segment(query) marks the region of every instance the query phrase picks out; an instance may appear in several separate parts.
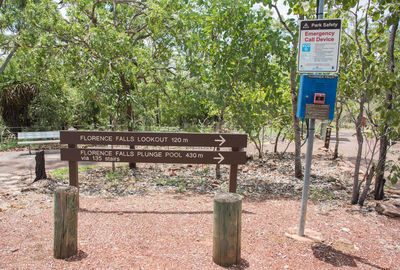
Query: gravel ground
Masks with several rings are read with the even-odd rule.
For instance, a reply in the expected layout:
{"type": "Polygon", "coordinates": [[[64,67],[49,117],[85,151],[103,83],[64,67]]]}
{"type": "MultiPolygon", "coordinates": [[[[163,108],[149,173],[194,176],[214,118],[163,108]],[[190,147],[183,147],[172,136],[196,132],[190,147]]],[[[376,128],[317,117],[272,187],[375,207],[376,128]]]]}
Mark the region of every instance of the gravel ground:
{"type": "MultiPolygon", "coordinates": [[[[9,209],[0,213],[0,269],[223,269],[212,262],[212,210],[213,198],[210,194],[198,195],[159,193],[149,193],[142,195],[99,197],[81,195],[79,217],[79,254],[67,260],[57,260],[52,257],[53,231],[53,212],[52,199],[50,195],[27,192],[17,198],[9,199],[13,202],[9,209]]],[[[323,233],[324,241],[315,243],[299,242],[286,237],[285,233],[297,224],[299,213],[299,201],[290,199],[252,200],[246,198],[243,203],[242,226],[242,263],[229,269],[399,269],[400,258],[400,221],[378,215],[374,212],[361,213],[358,207],[352,207],[346,204],[333,205],[322,203],[310,203],[307,218],[307,228],[323,233]]]]}
{"type": "MultiPolygon", "coordinates": [[[[24,187],[18,192],[0,192],[0,269],[223,269],[212,262],[212,248],[213,194],[228,190],[229,166],[222,166],[222,179],[215,180],[215,166],[203,165],[160,165],[139,164],[139,169],[132,173],[124,166],[118,166],[114,173],[110,167],[82,167],[80,172],[79,255],[67,260],[57,260],[52,257],[53,234],[53,192],[56,186],[67,183],[67,170],[50,172],[51,179],[39,181],[24,187]]],[[[244,196],[242,224],[242,262],[232,269],[400,269],[400,220],[378,215],[373,209],[375,202],[369,199],[365,207],[349,206],[351,188],[349,182],[353,169],[352,165],[342,160],[332,161],[324,151],[318,151],[313,160],[309,203],[306,228],[322,233],[324,241],[313,243],[299,242],[286,237],[285,233],[298,224],[302,181],[293,177],[293,157],[289,154],[282,156],[269,155],[262,161],[251,161],[239,168],[238,181],[238,192],[244,196]]]]}
{"type": "MultiPolygon", "coordinates": [[[[228,189],[229,181],[229,166],[221,166],[221,179],[215,179],[215,165],[138,164],[138,169],[134,171],[128,169],[127,164],[117,164],[115,172],[109,167],[87,167],[81,166],[79,176],[80,190],[81,194],[96,196],[124,196],[138,194],[142,195],[152,192],[170,192],[188,194],[214,194],[228,189]]],[[[264,198],[281,198],[300,199],[304,180],[293,177],[294,166],[292,153],[281,156],[269,154],[263,160],[249,160],[246,165],[239,165],[237,192],[246,197],[257,199],[264,198]]],[[[311,176],[310,196],[312,200],[321,201],[343,199],[351,192],[351,186],[348,182],[353,170],[352,165],[341,160],[331,161],[328,156],[320,154],[313,159],[313,168],[311,176]]],[[[34,190],[39,193],[52,194],[56,186],[60,184],[68,184],[68,177],[67,170],[50,172],[50,179],[40,181],[22,189],[23,192],[34,190]]]]}

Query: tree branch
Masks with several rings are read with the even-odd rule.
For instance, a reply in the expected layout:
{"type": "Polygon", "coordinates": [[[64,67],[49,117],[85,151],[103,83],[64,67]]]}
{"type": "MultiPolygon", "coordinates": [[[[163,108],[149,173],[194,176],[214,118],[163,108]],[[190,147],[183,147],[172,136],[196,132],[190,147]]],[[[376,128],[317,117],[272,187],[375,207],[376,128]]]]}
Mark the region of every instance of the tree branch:
{"type": "Polygon", "coordinates": [[[345,31],[343,31],[346,35],[347,36],[355,43],[356,43],[356,42],[351,34],[350,34],[345,31]]]}
{"type": "Polygon", "coordinates": [[[394,47],[396,35],[397,29],[398,31],[399,19],[399,13],[398,13],[396,14],[395,15],[395,21],[392,26],[392,29],[390,35],[388,47],[388,53],[389,57],[388,66],[388,70],[393,73],[394,73],[395,62],[394,51],[394,47]]]}
{"type": "Polygon", "coordinates": [[[21,45],[17,44],[16,45],[7,57],[5,61],[1,67],[0,68],[0,74],[4,71],[11,59],[17,50],[20,46],[21,45]]]}
{"type": "Polygon", "coordinates": [[[281,15],[279,10],[276,5],[272,5],[273,9],[274,8],[277,13],[279,19],[281,23],[289,33],[294,40],[295,36],[295,35],[290,29],[287,25],[285,21],[283,19],[281,15]]]}
{"type": "Polygon", "coordinates": [[[143,6],[146,6],[145,3],[140,2],[142,1],[130,0],[115,0],[117,4],[118,3],[122,3],[120,4],[125,3],[132,3],[143,6]]]}
{"type": "Polygon", "coordinates": [[[85,12],[91,20],[94,25],[97,26],[97,19],[96,19],[94,14],[95,12],[96,7],[100,2],[104,2],[100,0],[98,0],[93,4],[91,14],[89,14],[89,13],[85,11],[85,12]]]}
{"type": "Polygon", "coordinates": [[[114,24],[116,28],[118,25],[117,10],[117,4],[116,0],[113,0],[113,8],[114,24]]]}
{"type": "Polygon", "coordinates": [[[131,38],[132,37],[137,34],[143,30],[147,28],[147,25],[143,24],[145,25],[139,27],[133,31],[126,31],[126,33],[130,34],[131,38]]]}
{"type": "Polygon", "coordinates": [[[358,32],[357,31],[359,22],[358,19],[358,15],[357,15],[359,8],[359,3],[357,3],[356,10],[354,14],[355,17],[354,38],[356,45],[357,45],[359,58],[360,58],[361,66],[362,77],[364,81],[366,81],[365,70],[365,64],[363,58],[362,48],[360,43],[359,40],[358,32]]]}
{"type": "Polygon", "coordinates": [[[154,70],[165,71],[175,76],[175,77],[178,75],[171,70],[177,70],[173,67],[166,67],[164,68],[154,68],[154,70]]]}
{"type": "Polygon", "coordinates": [[[134,45],[140,40],[150,37],[152,34],[150,33],[151,34],[141,35],[139,36],[135,38],[135,39],[132,44],[134,45]]]}
{"type": "Polygon", "coordinates": [[[97,19],[95,18],[93,13],[89,13],[89,11],[85,10],[84,10],[84,12],[88,17],[93,24],[93,25],[97,27],[97,19]]]}
{"type": "Polygon", "coordinates": [[[365,25],[364,34],[367,45],[368,51],[370,54],[371,50],[371,43],[368,36],[368,25],[369,27],[368,20],[368,15],[369,11],[368,13],[370,6],[370,0],[368,0],[367,8],[365,12],[365,25]]]}

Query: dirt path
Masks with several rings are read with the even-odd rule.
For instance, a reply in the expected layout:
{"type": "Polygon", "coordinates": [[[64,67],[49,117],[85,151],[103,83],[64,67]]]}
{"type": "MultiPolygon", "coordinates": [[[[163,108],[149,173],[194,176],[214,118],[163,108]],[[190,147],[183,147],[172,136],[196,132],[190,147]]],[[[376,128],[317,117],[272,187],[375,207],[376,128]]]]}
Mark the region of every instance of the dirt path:
{"type": "MultiPolygon", "coordinates": [[[[57,260],[52,257],[53,209],[51,196],[31,193],[26,193],[13,202],[13,207],[0,215],[0,269],[202,269],[225,269],[212,263],[212,246],[213,198],[209,195],[152,194],[104,198],[81,196],[79,218],[79,255],[68,260],[57,260]]],[[[322,233],[324,242],[308,243],[298,242],[284,236],[288,229],[297,225],[299,201],[287,200],[268,200],[258,201],[244,200],[242,222],[242,264],[230,269],[296,269],[300,270],[313,269],[388,269],[395,270],[400,269],[400,221],[377,215],[373,212],[361,213],[358,208],[343,204],[309,204],[307,227],[322,233]]]]}
{"type": "MultiPolygon", "coordinates": [[[[354,164],[356,159],[357,153],[357,141],[353,130],[341,130],[339,138],[340,141],[339,146],[339,155],[343,156],[347,160],[354,164]]],[[[368,141],[364,143],[362,158],[363,157],[361,165],[362,169],[366,169],[366,160],[363,158],[367,155],[370,155],[373,147],[373,141],[368,141]]],[[[400,142],[396,143],[389,150],[387,156],[387,160],[393,160],[397,159],[400,155],[400,142]]],[[[314,142],[314,154],[316,151],[316,149],[321,149],[324,145],[324,141],[315,137],[314,142]]],[[[334,134],[332,134],[331,141],[329,147],[331,152],[333,152],[335,146],[336,138],[334,134]]],[[[280,142],[278,145],[278,151],[283,151],[286,146],[286,142],[284,143],[280,142]]],[[[273,144],[267,142],[266,147],[268,151],[273,151],[273,144]]],[[[294,152],[294,143],[291,143],[288,149],[289,152],[294,152]]],[[[379,144],[376,148],[375,161],[378,157],[379,144]]],[[[306,151],[306,144],[302,148],[303,155],[306,151]]],[[[316,134],[319,134],[318,130],[316,130],[316,134]]]]}
{"type": "MultiPolygon", "coordinates": [[[[155,177],[162,177],[172,180],[186,179],[188,175],[205,171],[196,167],[178,166],[176,171],[165,168],[158,170],[138,170],[139,174],[131,179],[139,191],[147,176],[153,192],[145,185],[146,193],[124,193],[120,195],[104,191],[105,186],[96,193],[90,193],[90,186],[98,187],[107,182],[109,190],[113,191],[113,181],[104,180],[106,173],[100,174],[101,168],[92,169],[93,177],[81,182],[79,222],[79,254],[68,260],[55,260],[52,255],[53,235],[53,207],[52,190],[41,185],[56,184],[57,181],[44,180],[29,186],[34,176],[34,155],[29,155],[25,152],[0,153],[0,269],[197,269],[224,269],[212,263],[213,194],[220,188],[201,189],[216,184],[226,191],[226,181],[214,181],[211,170],[207,173],[200,189],[204,195],[195,194],[188,188],[184,194],[177,193],[173,182],[170,190],[163,182],[156,184],[155,177]]],[[[294,194],[301,193],[302,181],[286,176],[293,166],[290,158],[283,162],[272,158],[264,163],[250,162],[239,171],[243,191],[261,192],[265,196],[251,196],[244,199],[242,222],[242,263],[230,269],[383,269],[400,270],[400,220],[379,215],[373,210],[373,201],[368,207],[350,206],[348,202],[349,191],[344,181],[351,173],[351,167],[346,163],[329,160],[320,140],[316,140],[315,149],[313,185],[319,182],[324,188],[314,187],[316,196],[339,196],[339,198],[322,201],[309,202],[306,228],[322,233],[324,241],[313,243],[298,242],[286,237],[285,233],[298,224],[300,202],[297,195],[278,196],[277,190],[294,194]],[[248,187],[242,184],[253,184],[248,187]]],[[[46,155],[47,170],[68,166],[66,162],[59,161],[59,152],[50,150],[46,155]]],[[[351,144],[343,147],[355,148],[351,144]]]]}

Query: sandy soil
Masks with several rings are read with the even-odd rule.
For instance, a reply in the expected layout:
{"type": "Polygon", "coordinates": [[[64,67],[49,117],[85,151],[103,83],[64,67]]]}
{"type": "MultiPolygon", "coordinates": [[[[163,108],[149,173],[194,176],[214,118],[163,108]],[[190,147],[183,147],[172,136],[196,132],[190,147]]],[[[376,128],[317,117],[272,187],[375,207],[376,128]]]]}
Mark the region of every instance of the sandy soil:
{"type": "MultiPolygon", "coordinates": [[[[80,195],[78,255],[67,260],[53,259],[53,199],[51,193],[45,194],[26,188],[32,180],[34,157],[21,153],[0,154],[0,269],[223,269],[212,262],[213,193],[214,189],[203,195],[186,193],[180,194],[165,188],[158,192],[151,190],[143,194],[133,194],[118,196],[109,192],[92,196],[87,193],[80,195]]],[[[306,227],[322,234],[324,241],[309,243],[297,241],[284,236],[290,229],[297,226],[300,212],[300,201],[292,196],[285,196],[290,199],[279,199],[280,195],[266,192],[266,196],[245,198],[243,203],[242,230],[242,262],[230,269],[387,269],[400,270],[400,219],[393,219],[379,215],[369,207],[349,206],[347,194],[341,199],[313,202],[309,201],[306,227]]],[[[291,171],[290,167],[272,168],[273,159],[268,161],[265,168],[258,169],[250,164],[239,173],[239,178],[254,181],[273,181],[260,187],[280,188],[296,184],[293,190],[297,192],[297,183],[289,179],[277,183],[274,177],[281,179],[283,171],[291,171]],[[267,177],[258,175],[264,171],[272,171],[267,177]]],[[[351,171],[344,162],[338,162],[335,166],[323,167],[319,158],[321,141],[317,140],[314,150],[313,177],[330,188],[335,182],[330,183],[320,170],[332,170],[340,175],[334,177],[336,182],[343,182],[344,186],[340,192],[346,194],[346,179],[350,179],[351,171]]],[[[50,151],[46,164],[49,170],[65,166],[59,162],[59,153],[50,151]]],[[[168,176],[180,177],[179,171],[162,170],[168,176]]],[[[353,149],[350,136],[345,149],[353,149]]],[[[345,161],[351,161],[351,153],[345,156],[345,161]]],[[[398,156],[399,148],[394,148],[394,155],[398,156]]],[[[249,188],[242,187],[243,191],[250,193],[249,188]]],[[[259,192],[252,185],[253,192],[259,192]]]]}
{"type": "MultiPolygon", "coordinates": [[[[90,197],[81,195],[79,217],[79,254],[68,260],[58,260],[53,258],[53,200],[51,195],[27,192],[18,197],[9,198],[13,205],[6,211],[0,212],[0,269],[223,269],[212,262],[212,245],[213,199],[212,195],[186,195],[163,193],[117,197],[90,197]]],[[[325,241],[314,243],[299,242],[286,237],[285,233],[298,223],[300,201],[289,200],[272,200],[252,201],[246,198],[243,203],[242,228],[242,263],[230,269],[400,269],[400,220],[378,215],[374,212],[361,212],[359,207],[353,206],[338,202],[309,203],[306,228],[321,232],[325,241]]]]}

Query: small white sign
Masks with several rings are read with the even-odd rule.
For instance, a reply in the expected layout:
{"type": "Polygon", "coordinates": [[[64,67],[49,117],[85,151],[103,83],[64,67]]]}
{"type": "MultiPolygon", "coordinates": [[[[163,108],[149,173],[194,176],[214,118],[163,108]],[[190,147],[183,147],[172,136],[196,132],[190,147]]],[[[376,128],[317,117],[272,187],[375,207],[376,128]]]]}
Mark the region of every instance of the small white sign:
{"type": "Polygon", "coordinates": [[[339,68],[340,39],[341,37],[341,19],[325,19],[321,20],[314,20],[300,21],[300,28],[298,62],[298,72],[302,73],[311,72],[330,72],[337,73],[339,68]]]}

